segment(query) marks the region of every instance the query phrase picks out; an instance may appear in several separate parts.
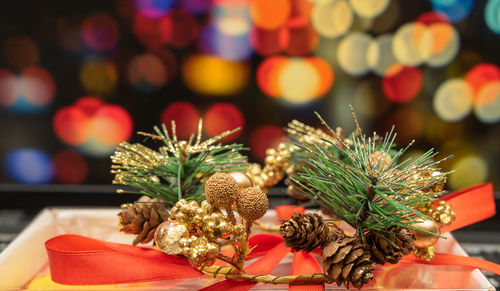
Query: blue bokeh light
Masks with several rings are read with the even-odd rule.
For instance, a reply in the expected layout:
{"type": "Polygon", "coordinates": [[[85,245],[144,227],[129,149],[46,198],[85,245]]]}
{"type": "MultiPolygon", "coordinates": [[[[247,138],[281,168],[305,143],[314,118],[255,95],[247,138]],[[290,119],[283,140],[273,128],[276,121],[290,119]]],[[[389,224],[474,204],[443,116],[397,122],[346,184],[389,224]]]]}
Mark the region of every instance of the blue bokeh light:
{"type": "Polygon", "coordinates": [[[431,0],[432,5],[434,10],[445,14],[452,23],[458,22],[462,20],[468,16],[472,10],[474,6],[474,0],[431,0]]]}
{"type": "Polygon", "coordinates": [[[154,19],[163,17],[173,6],[174,2],[173,0],[134,0],[134,4],[136,9],[142,14],[150,18],[154,18],[154,19]]]}
{"type": "Polygon", "coordinates": [[[9,177],[18,183],[25,184],[42,184],[50,182],[52,180],[54,173],[54,168],[49,156],[40,150],[31,148],[20,148],[12,151],[8,153],[5,159],[4,165],[9,177]]]}

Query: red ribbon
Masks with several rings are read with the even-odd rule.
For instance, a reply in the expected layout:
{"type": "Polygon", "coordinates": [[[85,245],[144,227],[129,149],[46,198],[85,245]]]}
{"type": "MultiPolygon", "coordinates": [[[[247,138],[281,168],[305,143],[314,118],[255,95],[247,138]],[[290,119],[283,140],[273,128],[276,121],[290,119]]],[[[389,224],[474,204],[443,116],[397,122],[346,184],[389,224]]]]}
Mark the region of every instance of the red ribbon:
{"type": "MultiPolygon", "coordinates": [[[[197,277],[203,275],[192,267],[186,259],[182,257],[168,255],[158,250],[108,242],[71,234],[66,234],[52,238],[45,243],[48,255],[51,275],[54,282],[69,285],[94,285],[141,282],[197,277]]],[[[495,214],[493,191],[491,184],[483,184],[447,195],[442,199],[451,204],[457,215],[456,226],[444,230],[453,230],[490,217],[495,214]]],[[[248,274],[269,274],[289,252],[289,248],[285,247],[281,236],[277,234],[257,234],[249,238],[249,246],[254,248],[246,259],[260,258],[244,269],[248,274]]],[[[455,255],[437,253],[432,262],[424,262],[412,256],[407,256],[402,260],[407,262],[437,265],[456,265],[487,270],[500,275],[500,266],[496,264],[475,258],[455,255]]],[[[290,274],[304,274],[321,272],[318,262],[312,255],[301,252],[295,252],[290,274]]],[[[225,280],[203,289],[206,290],[248,290],[257,283],[245,281],[225,280]]],[[[292,206],[281,206],[276,209],[280,219],[289,218],[295,212],[303,212],[305,209],[292,206]]],[[[316,284],[305,286],[290,286],[290,290],[323,290],[324,286],[316,284]]]]}

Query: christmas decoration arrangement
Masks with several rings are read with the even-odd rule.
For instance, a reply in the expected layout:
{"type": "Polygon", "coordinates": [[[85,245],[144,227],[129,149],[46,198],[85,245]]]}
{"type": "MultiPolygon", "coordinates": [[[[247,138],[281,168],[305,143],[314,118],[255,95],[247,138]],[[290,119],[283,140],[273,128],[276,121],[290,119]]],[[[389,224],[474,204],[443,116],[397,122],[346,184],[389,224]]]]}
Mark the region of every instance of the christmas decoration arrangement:
{"type": "MultiPolygon", "coordinates": [[[[234,130],[201,142],[201,120],[196,134],[186,141],[177,139],[173,122],[170,135],[165,126],[155,129],[155,134],[139,133],[162,144],[157,150],[138,144],[121,143],[112,157],[115,183],[135,188],[144,196],[135,202],[123,205],[118,217],[121,231],[136,235],[132,245],[154,241],[154,249],[120,247],[130,261],[146,265],[155,274],[132,275],[131,282],[179,278],[192,278],[203,274],[226,279],[209,286],[207,291],[238,287],[246,290],[258,282],[273,284],[317,284],[334,283],[338,286],[360,288],[376,280],[375,271],[378,265],[397,264],[414,255],[416,263],[457,264],[458,259],[451,259],[435,252],[434,246],[443,233],[490,216],[494,214],[494,205],[485,201],[486,205],[470,210],[465,202],[475,195],[492,200],[491,185],[481,185],[463,192],[445,195],[444,186],[448,173],[441,172],[433,149],[414,159],[403,159],[403,154],[411,145],[398,150],[394,143],[396,135],[393,130],[382,136],[375,134],[368,136],[362,132],[355,117],[356,131],[347,138],[339,127],[334,130],[318,115],[327,132],[316,129],[296,121],[291,122],[287,129],[291,141],[268,151],[264,167],[248,163],[239,144],[222,145],[218,142],[234,130]],[[330,215],[323,215],[294,206],[280,206],[275,209],[282,223],[269,228],[279,232],[251,234],[257,224],[260,231],[264,228],[258,221],[268,212],[267,189],[285,178],[289,192],[301,199],[310,199],[330,215]],[[290,275],[272,275],[268,273],[291,251],[295,254],[290,275]],[[248,261],[256,258],[255,262],[248,266],[248,261]]],[[[56,263],[51,263],[52,277],[67,283],[68,270],[60,273],[56,263]]],[[[500,268],[469,260],[462,260],[461,264],[500,272],[500,268]]],[[[60,252],[51,247],[52,241],[47,247],[50,256],[60,263],[60,252]]],[[[108,282],[106,277],[99,282],[108,282]]]]}

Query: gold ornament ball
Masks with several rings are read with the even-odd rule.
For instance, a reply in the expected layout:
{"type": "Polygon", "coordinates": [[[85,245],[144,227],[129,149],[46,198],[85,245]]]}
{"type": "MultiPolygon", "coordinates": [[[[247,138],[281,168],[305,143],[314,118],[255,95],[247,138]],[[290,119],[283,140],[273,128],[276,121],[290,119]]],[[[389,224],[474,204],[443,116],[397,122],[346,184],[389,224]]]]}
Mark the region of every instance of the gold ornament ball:
{"type": "Polygon", "coordinates": [[[239,189],[237,181],[229,174],[225,173],[216,173],[211,176],[207,181],[205,185],[205,195],[209,203],[217,207],[230,208],[233,202],[235,202],[239,189]]]}
{"type": "Polygon", "coordinates": [[[414,233],[416,238],[414,243],[415,247],[424,248],[430,247],[436,243],[439,238],[440,230],[439,226],[434,220],[426,219],[422,219],[412,225],[414,226],[427,231],[431,233],[414,230],[414,233]],[[429,234],[433,233],[437,235],[429,234]]]}
{"type": "Polygon", "coordinates": [[[233,172],[228,173],[236,180],[236,181],[240,190],[245,188],[252,187],[253,185],[252,181],[245,173],[237,171],[233,172]]]}
{"type": "Polygon", "coordinates": [[[238,213],[247,221],[253,221],[258,219],[262,217],[267,212],[268,208],[268,200],[267,196],[260,188],[256,187],[252,187],[241,190],[238,194],[238,198],[236,202],[237,206],[238,213]]]}
{"type": "Polygon", "coordinates": [[[180,254],[182,251],[184,246],[182,246],[178,243],[183,239],[187,239],[189,236],[188,228],[184,225],[175,221],[169,220],[162,223],[156,228],[154,236],[154,240],[160,249],[166,253],[172,255],[180,254]]]}

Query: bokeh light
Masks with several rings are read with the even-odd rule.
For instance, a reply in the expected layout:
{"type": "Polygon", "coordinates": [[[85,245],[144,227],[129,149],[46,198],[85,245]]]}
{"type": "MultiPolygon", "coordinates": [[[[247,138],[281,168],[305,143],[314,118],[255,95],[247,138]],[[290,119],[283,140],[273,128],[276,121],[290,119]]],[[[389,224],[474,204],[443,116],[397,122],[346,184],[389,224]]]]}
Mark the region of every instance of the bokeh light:
{"type": "Polygon", "coordinates": [[[352,25],[354,17],[351,8],[346,0],[326,0],[317,2],[314,6],[311,19],[313,27],[317,30],[318,33],[325,37],[330,37],[332,38],[340,36],[346,33],[352,25]]]}
{"type": "Polygon", "coordinates": [[[429,34],[427,34],[427,26],[418,22],[411,22],[400,27],[396,32],[393,39],[392,47],[394,55],[400,63],[411,66],[418,66],[429,57],[431,50],[433,44],[429,34]]]}
{"type": "Polygon", "coordinates": [[[161,122],[166,125],[169,132],[173,132],[172,131],[171,121],[175,121],[176,125],[176,133],[178,138],[181,139],[187,140],[191,134],[197,132],[197,128],[200,115],[198,111],[192,103],[180,101],[178,102],[174,102],[168,105],[163,111],[161,115],[161,122]]]}
{"type": "Polygon", "coordinates": [[[279,81],[281,73],[286,64],[289,62],[288,58],[281,56],[273,56],[266,59],[260,63],[256,73],[257,84],[262,92],[271,97],[281,97],[281,88],[279,84],[279,81]]]}
{"type": "Polygon", "coordinates": [[[302,27],[296,28],[290,28],[289,32],[290,34],[290,38],[288,46],[286,50],[287,53],[292,56],[303,56],[308,55],[317,47],[319,40],[318,34],[312,25],[310,23],[302,27]]]}
{"type": "Polygon", "coordinates": [[[90,156],[105,156],[112,152],[114,147],[124,140],[128,140],[132,134],[133,128],[133,123],[129,113],[123,107],[116,105],[103,103],[100,99],[93,97],[83,97],[76,101],[73,105],[64,107],[60,109],[55,113],[53,121],[53,126],[57,137],[66,144],[74,146],[80,151],[90,156]]]}
{"type": "Polygon", "coordinates": [[[360,76],[367,73],[369,71],[369,67],[367,61],[367,54],[368,48],[372,40],[371,36],[365,33],[358,32],[354,32],[349,34],[343,38],[338,47],[337,56],[338,61],[340,66],[344,71],[350,75],[355,76],[360,76]]]}
{"type": "Polygon", "coordinates": [[[16,36],[10,38],[5,41],[4,48],[4,57],[10,67],[15,70],[20,71],[25,68],[29,66],[34,66],[38,64],[40,57],[39,51],[37,46],[34,41],[30,38],[26,36],[16,36]]]}
{"type": "Polygon", "coordinates": [[[325,94],[330,90],[333,85],[334,81],[334,72],[332,68],[328,62],[323,59],[319,57],[309,57],[307,60],[310,64],[314,66],[320,78],[320,83],[315,94],[316,97],[319,97],[325,94]]]}
{"type": "Polygon", "coordinates": [[[18,183],[25,184],[43,184],[48,183],[52,180],[54,171],[52,163],[50,158],[47,154],[40,150],[32,148],[18,148],[7,153],[4,164],[5,170],[11,179],[18,183]]]}
{"type": "Polygon", "coordinates": [[[456,190],[465,188],[485,182],[488,175],[488,166],[486,160],[482,157],[478,155],[473,154],[462,157],[456,160],[453,165],[454,172],[450,174],[447,185],[448,184],[452,189],[456,190]]]}
{"type": "Polygon", "coordinates": [[[321,82],[319,73],[312,64],[301,58],[291,58],[282,69],[278,82],[282,97],[287,101],[293,104],[301,104],[310,101],[315,97],[321,82]]]}
{"type": "Polygon", "coordinates": [[[182,10],[178,9],[173,9],[162,19],[163,27],[161,36],[162,38],[162,42],[176,48],[183,48],[195,42],[199,35],[200,29],[198,22],[194,16],[182,10]]]}
{"type": "Polygon", "coordinates": [[[432,4],[433,10],[440,12],[446,15],[451,22],[454,23],[458,22],[462,20],[468,16],[474,6],[474,0],[430,0],[431,4],[432,4]]]}
{"type": "Polygon", "coordinates": [[[287,27],[294,28],[303,27],[308,24],[311,17],[312,7],[313,9],[314,4],[312,1],[306,0],[290,0],[291,8],[290,16],[287,23],[287,27]]]}
{"type": "Polygon", "coordinates": [[[147,17],[156,19],[161,17],[165,15],[172,7],[175,1],[172,0],[134,0],[134,4],[137,11],[141,14],[147,17]]]}
{"type": "Polygon", "coordinates": [[[476,99],[475,97],[480,90],[488,83],[494,81],[500,81],[500,68],[494,64],[488,63],[483,63],[476,65],[472,68],[466,73],[465,78],[466,82],[468,83],[472,90],[474,95],[474,100],[476,99]]]}
{"type": "Polygon", "coordinates": [[[264,125],[256,129],[251,133],[249,141],[249,145],[253,156],[260,161],[263,161],[266,155],[266,149],[271,148],[276,148],[280,143],[285,141],[286,134],[283,129],[279,126],[273,125],[264,125]]]}
{"type": "Polygon", "coordinates": [[[144,53],[133,58],[130,62],[127,69],[127,76],[129,83],[133,85],[138,90],[145,93],[152,93],[157,91],[167,83],[169,75],[168,70],[160,57],[151,53],[144,53]]]}
{"type": "Polygon", "coordinates": [[[433,11],[428,11],[418,16],[416,20],[415,21],[423,24],[428,26],[432,24],[439,23],[447,23],[449,24],[450,22],[448,18],[445,14],[439,12],[433,11]]]}
{"type": "Polygon", "coordinates": [[[184,0],[180,1],[177,1],[177,4],[184,10],[191,13],[196,14],[200,14],[204,13],[208,11],[212,4],[212,1],[204,0],[184,0]]]}
{"type": "Polygon", "coordinates": [[[383,77],[389,68],[390,67],[397,63],[397,61],[394,55],[392,50],[392,46],[393,36],[389,34],[384,34],[382,35],[378,35],[376,39],[372,40],[368,48],[367,53],[367,63],[371,70],[377,75],[383,77]]]}
{"type": "Polygon", "coordinates": [[[94,50],[99,51],[106,51],[114,48],[118,40],[119,36],[119,30],[118,25],[114,19],[109,15],[105,13],[99,12],[90,15],[83,20],[81,27],[81,34],[82,38],[87,46],[94,50]]]}
{"type": "Polygon", "coordinates": [[[418,95],[422,87],[423,81],[422,74],[418,68],[399,64],[395,64],[388,69],[383,79],[382,84],[383,90],[388,99],[396,103],[405,103],[410,101],[418,95]]]}
{"type": "Polygon", "coordinates": [[[252,19],[255,25],[263,29],[273,30],[278,28],[284,25],[288,20],[290,16],[291,12],[291,7],[290,0],[275,0],[271,1],[267,0],[250,0],[250,11],[252,19]]]}
{"type": "Polygon", "coordinates": [[[250,36],[250,41],[254,50],[259,54],[263,56],[266,56],[278,53],[284,50],[288,47],[290,40],[290,31],[284,27],[273,30],[265,30],[258,27],[254,26],[251,31],[250,36]]]}
{"type": "Polygon", "coordinates": [[[227,60],[214,56],[201,54],[191,56],[182,64],[182,76],[187,86],[192,90],[200,94],[213,95],[228,95],[233,94],[241,90],[247,83],[250,71],[247,63],[227,60]]]}
{"type": "Polygon", "coordinates": [[[489,29],[493,32],[497,34],[500,34],[500,0],[488,0],[488,1],[485,7],[484,14],[485,21],[489,29]]]}
{"type": "Polygon", "coordinates": [[[242,113],[239,108],[232,104],[228,103],[218,103],[213,105],[209,108],[205,114],[204,119],[205,124],[204,129],[207,134],[212,137],[220,134],[226,131],[235,129],[239,127],[241,129],[236,132],[221,139],[221,141],[226,142],[232,141],[238,138],[241,134],[244,129],[245,125],[245,120],[242,113]]]}
{"type": "Polygon", "coordinates": [[[252,47],[250,43],[249,31],[242,34],[229,34],[222,30],[220,26],[209,22],[204,28],[201,34],[200,41],[200,46],[204,53],[215,55],[228,60],[232,60],[236,61],[248,59],[252,53],[252,47]]]}
{"type": "Polygon", "coordinates": [[[500,121],[500,81],[492,81],[481,88],[476,97],[474,107],[474,113],[478,119],[485,123],[494,123],[500,121]]]}
{"type": "Polygon", "coordinates": [[[450,63],[456,56],[460,48],[460,39],[459,35],[453,26],[445,22],[441,23],[434,23],[428,26],[427,33],[431,39],[432,45],[430,53],[427,59],[425,60],[427,65],[433,67],[442,67],[450,63]]]}
{"type": "Polygon", "coordinates": [[[58,182],[66,184],[81,184],[86,179],[88,172],[88,165],[86,160],[78,153],[70,149],[64,149],[54,155],[52,159],[52,163],[54,167],[55,173],[55,178],[58,182]]]}
{"type": "Polygon", "coordinates": [[[384,12],[391,0],[349,0],[351,6],[354,12],[359,16],[363,18],[368,18],[368,19],[376,17],[384,12]]]}
{"type": "Polygon", "coordinates": [[[83,86],[89,93],[94,94],[107,94],[114,90],[118,82],[118,73],[116,68],[113,62],[102,57],[89,57],[84,61],[82,66],[80,70],[80,80],[83,86]]]}
{"type": "Polygon", "coordinates": [[[12,112],[19,113],[36,113],[44,109],[49,106],[55,96],[56,86],[51,74],[43,68],[34,66],[24,68],[18,77],[11,72],[0,68],[0,106],[3,107],[12,112]]]}
{"type": "Polygon", "coordinates": [[[434,110],[439,117],[443,120],[451,122],[460,120],[469,114],[472,108],[473,93],[471,88],[465,80],[458,78],[450,79],[441,84],[434,95],[433,104],[434,110]]]}

